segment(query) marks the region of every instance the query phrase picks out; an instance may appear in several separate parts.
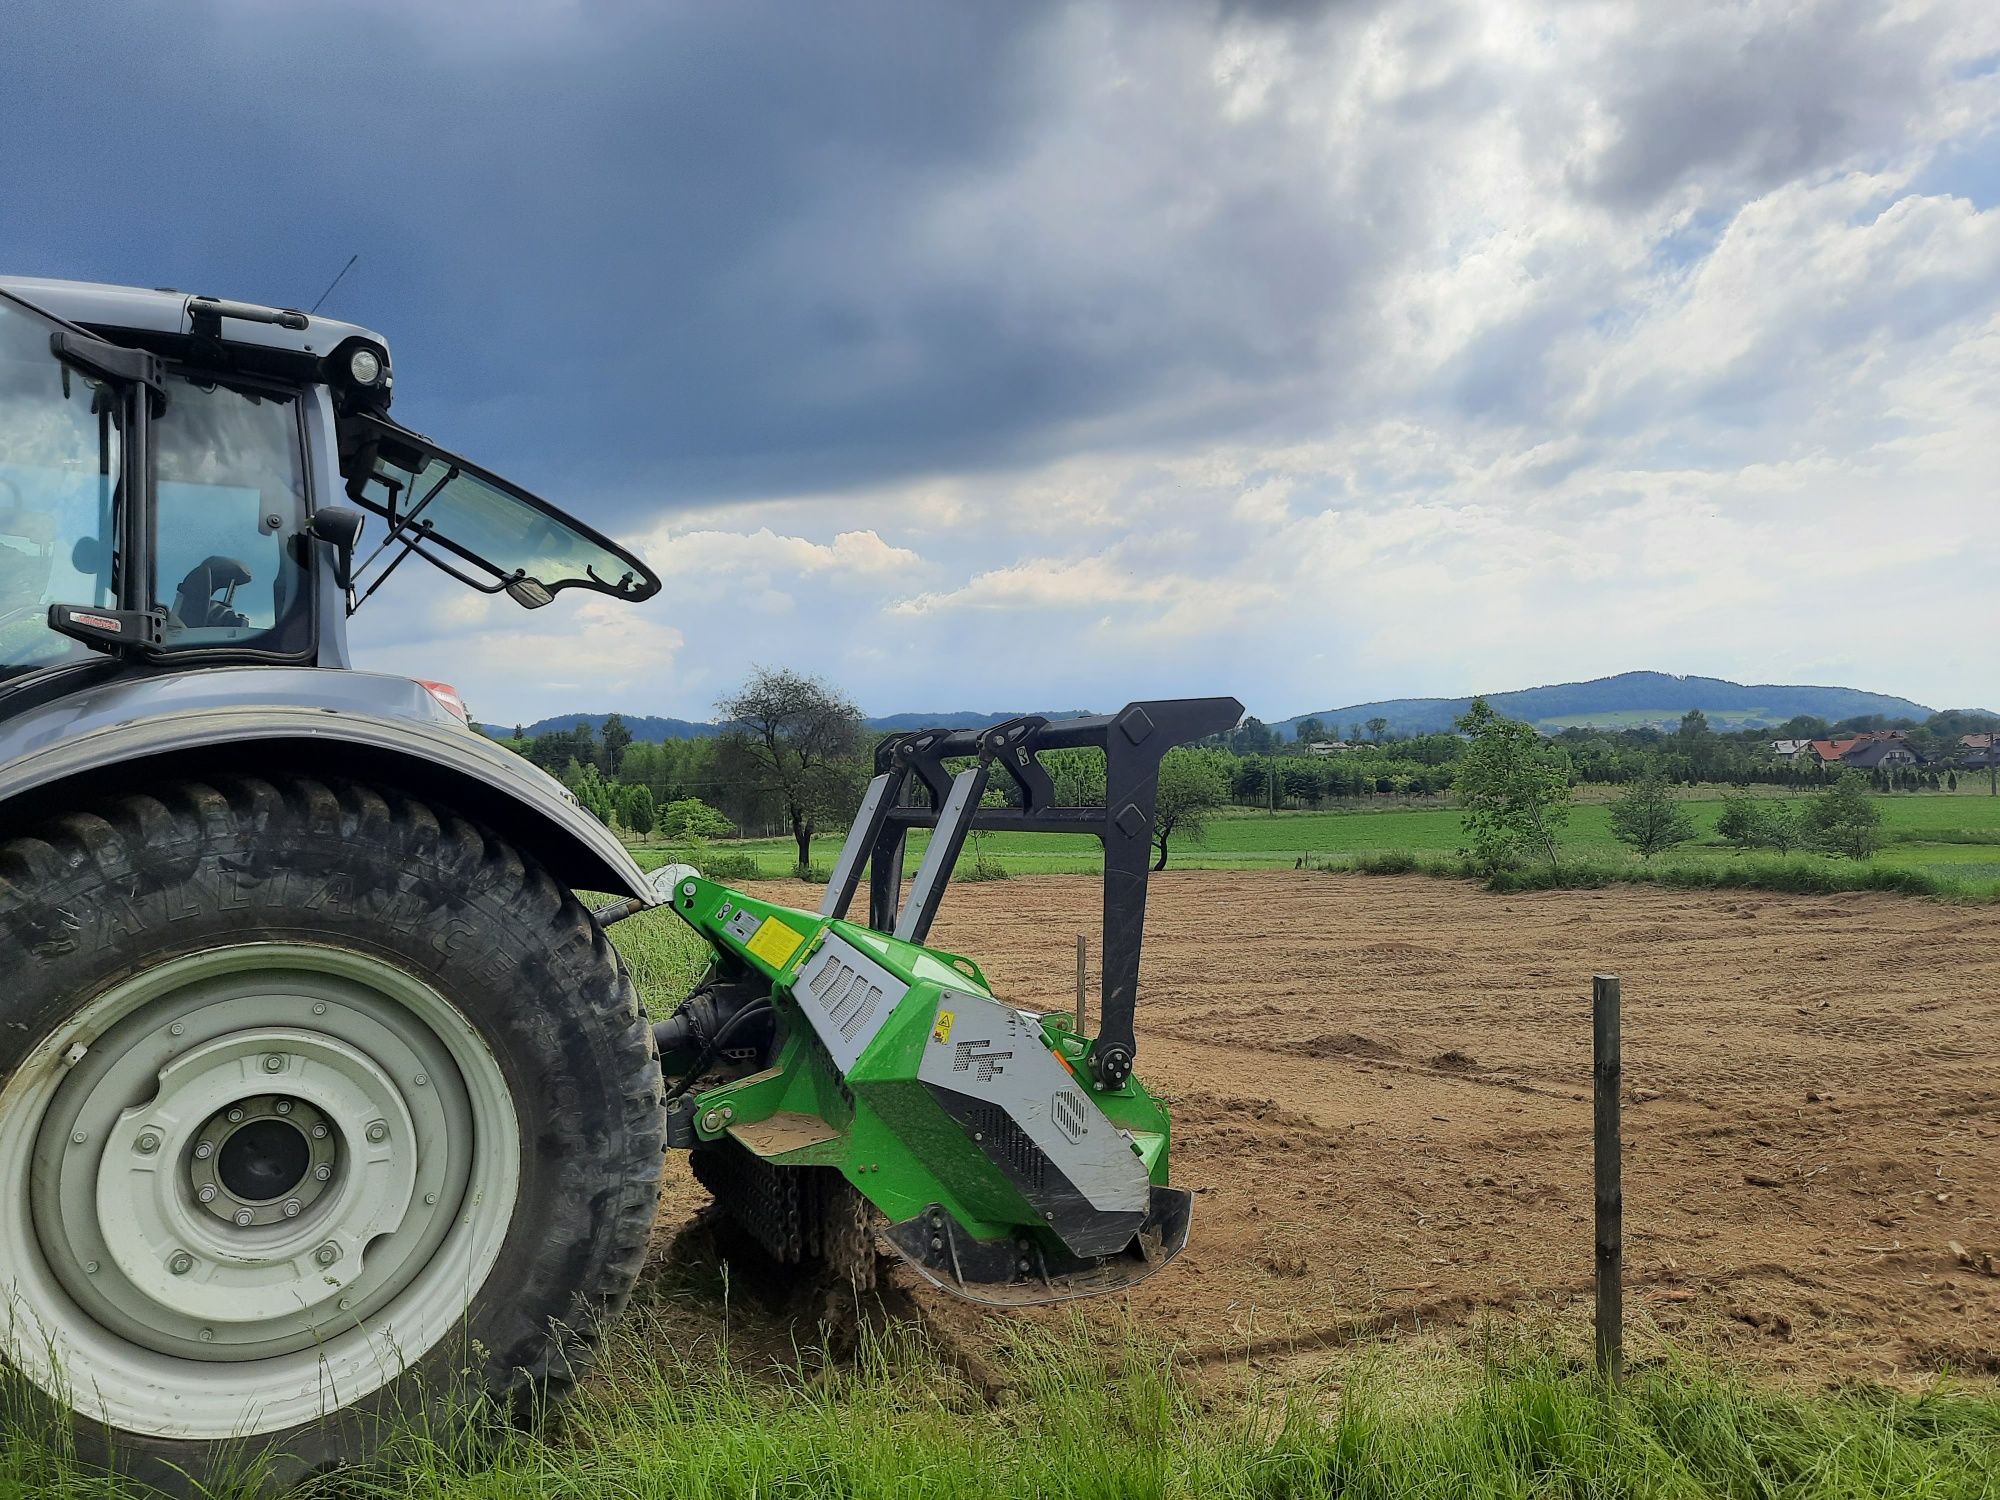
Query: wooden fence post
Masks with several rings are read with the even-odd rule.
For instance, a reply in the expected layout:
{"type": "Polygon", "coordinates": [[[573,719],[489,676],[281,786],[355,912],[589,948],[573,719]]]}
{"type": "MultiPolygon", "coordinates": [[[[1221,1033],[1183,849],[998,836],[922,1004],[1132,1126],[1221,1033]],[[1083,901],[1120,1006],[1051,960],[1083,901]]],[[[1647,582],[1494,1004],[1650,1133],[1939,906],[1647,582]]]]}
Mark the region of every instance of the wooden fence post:
{"type": "Polygon", "coordinates": [[[1622,1084],[1620,979],[1615,975],[1599,974],[1593,979],[1593,1062],[1596,1308],[1595,1351],[1598,1368],[1607,1380],[1616,1383],[1623,1374],[1622,1266],[1622,1140],[1620,1101],[1622,1084]]]}

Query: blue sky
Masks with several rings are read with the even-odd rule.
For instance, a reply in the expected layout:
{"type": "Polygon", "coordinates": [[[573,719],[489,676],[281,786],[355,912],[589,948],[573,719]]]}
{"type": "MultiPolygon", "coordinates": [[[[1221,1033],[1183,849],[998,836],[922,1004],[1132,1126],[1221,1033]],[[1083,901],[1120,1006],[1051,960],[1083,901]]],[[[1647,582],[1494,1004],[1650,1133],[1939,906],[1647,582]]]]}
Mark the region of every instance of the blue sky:
{"type": "Polygon", "coordinates": [[[1852,683],[1944,706],[1992,700],[2000,409],[2000,10],[1980,0],[1699,5],[1453,3],[691,4],[190,3],[174,6],[13,6],[0,67],[0,265],[11,272],[141,283],[298,305],[361,253],[325,311],[384,330],[397,352],[398,416],[643,546],[668,586],[639,610],[568,597],[532,616],[402,574],[356,621],[362,664],[455,680],[490,720],[611,707],[700,718],[755,663],[819,672],[872,710],[1110,706],[1128,697],[1230,691],[1267,718],[1386,696],[1492,690],[1640,667],[1750,679],[1852,683]]]}

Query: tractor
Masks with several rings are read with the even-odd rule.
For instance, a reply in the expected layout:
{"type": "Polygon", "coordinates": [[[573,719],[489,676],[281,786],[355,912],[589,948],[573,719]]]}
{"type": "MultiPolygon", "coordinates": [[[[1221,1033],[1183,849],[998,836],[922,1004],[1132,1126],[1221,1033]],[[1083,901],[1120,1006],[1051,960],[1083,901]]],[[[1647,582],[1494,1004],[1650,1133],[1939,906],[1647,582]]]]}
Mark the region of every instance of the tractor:
{"type": "Polygon", "coordinates": [[[639,605],[661,589],[643,560],[558,508],[390,418],[394,366],[384,337],[320,315],[170,291],[0,278],[0,1406],[9,1423],[48,1422],[87,1459],[171,1491],[251,1467],[275,1485],[368,1456],[412,1413],[528,1412],[576,1382],[645,1264],[665,1151],[682,1150],[729,1215],[773,1258],[864,1279],[879,1253],[947,1292],[1004,1307],[1121,1290],[1168,1263],[1188,1241],[1189,1194],[1168,1184],[1169,1118],[1135,1076],[1135,1015],[1157,770],[1166,749],[1233,726],[1241,710],[1231,698],[1135,702],[1114,715],[889,735],[817,910],[798,910],[674,865],[651,873],[556,780],[478,731],[451,687],[353,669],[347,620],[413,555],[471,589],[535,610],[573,589],[639,605]],[[1106,851],[1098,1015],[1027,1008],[996,992],[974,960],[925,943],[969,832],[1001,828],[1099,837],[1106,851]],[[664,907],[709,944],[708,971],[671,1016],[649,1017],[605,929],[664,907]],[[1060,806],[1041,754],[1083,746],[1104,755],[1104,805],[1060,806]],[[910,833],[926,837],[912,878],[903,873],[910,833]]]}

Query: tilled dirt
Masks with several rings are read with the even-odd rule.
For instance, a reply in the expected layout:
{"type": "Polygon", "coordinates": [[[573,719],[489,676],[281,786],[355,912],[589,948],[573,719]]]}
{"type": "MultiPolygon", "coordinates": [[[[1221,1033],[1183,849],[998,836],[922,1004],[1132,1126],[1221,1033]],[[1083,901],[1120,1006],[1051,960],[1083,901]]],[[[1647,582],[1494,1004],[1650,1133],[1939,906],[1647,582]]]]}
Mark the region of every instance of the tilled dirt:
{"type": "MultiPolygon", "coordinates": [[[[1731,1354],[1806,1375],[1907,1375],[1938,1368],[2000,1376],[2000,913],[1887,896],[1804,897],[1637,888],[1507,895],[1424,877],[1172,871],[1154,876],[1139,1019],[1140,1073],[1174,1111],[1174,1179],[1197,1194],[1192,1244],[1181,1260],[1129,1295],[1131,1316],[1201,1355],[1296,1367],[1384,1329],[1472,1325],[1489,1309],[1527,1315],[1577,1309],[1592,1288],[1590,976],[1611,971],[1624,981],[1627,1317],[1724,1343],[1731,1354]]],[[[1041,1009],[1073,1003],[1075,933],[1096,934],[1099,885],[1090,877],[1045,877],[954,888],[931,941],[977,958],[1002,997],[1041,1009]]],[[[939,1326],[973,1327],[941,1297],[918,1295],[939,1326]]],[[[1126,1315],[1115,1299],[1085,1306],[1108,1325],[1126,1315]]]]}

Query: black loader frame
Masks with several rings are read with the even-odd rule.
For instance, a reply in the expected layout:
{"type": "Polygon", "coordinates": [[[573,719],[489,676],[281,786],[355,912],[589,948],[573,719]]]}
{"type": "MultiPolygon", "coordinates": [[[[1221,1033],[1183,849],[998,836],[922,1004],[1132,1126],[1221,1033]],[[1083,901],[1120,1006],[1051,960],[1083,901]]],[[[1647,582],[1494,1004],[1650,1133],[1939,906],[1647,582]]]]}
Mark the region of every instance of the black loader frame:
{"type": "Polygon", "coordinates": [[[1122,1087],[1136,1060],[1135,1013],[1160,764],[1169,749],[1234,728],[1243,708],[1233,697],[1138,701],[1113,714],[1057,720],[1030,714],[983,729],[926,729],[887,736],[875,749],[875,769],[820,907],[822,916],[846,917],[866,866],[869,878],[869,927],[915,943],[924,942],[967,836],[975,830],[1092,835],[1104,849],[1102,971],[1097,1040],[1090,1059],[1095,1082],[1108,1091],[1122,1087]],[[1053,780],[1038,758],[1045,751],[1096,748],[1105,754],[1106,792],[1103,806],[1058,806],[1053,780]],[[902,887],[907,835],[915,827],[935,830],[905,902],[902,887]],[[1006,774],[1018,794],[1018,805],[981,806],[995,766],[1006,774]],[[955,772],[946,763],[969,758],[975,763],[955,772]]]}

